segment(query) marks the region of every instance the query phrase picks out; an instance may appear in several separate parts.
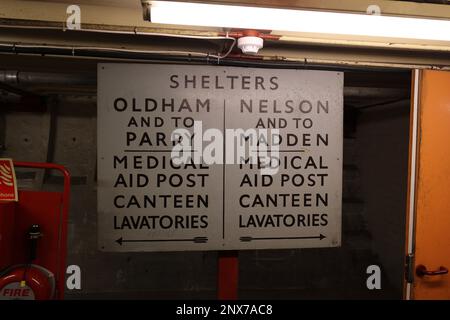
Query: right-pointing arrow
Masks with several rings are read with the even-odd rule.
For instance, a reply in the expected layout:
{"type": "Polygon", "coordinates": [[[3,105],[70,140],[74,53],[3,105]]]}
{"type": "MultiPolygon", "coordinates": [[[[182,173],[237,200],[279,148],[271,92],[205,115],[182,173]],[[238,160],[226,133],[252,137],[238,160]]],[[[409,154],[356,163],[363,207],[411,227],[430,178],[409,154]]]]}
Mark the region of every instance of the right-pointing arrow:
{"type": "Polygon", "coordinates": [[[244,236],[240,237],[240,241],[243,242],[249,242],[257,240],[293,240],[312,239],[317,239],[321,240],[325,238],[326,238],[326,236],[322,234],[321,234],[317,236],[309,236],[289,237],[258,237],[244,236]]]}

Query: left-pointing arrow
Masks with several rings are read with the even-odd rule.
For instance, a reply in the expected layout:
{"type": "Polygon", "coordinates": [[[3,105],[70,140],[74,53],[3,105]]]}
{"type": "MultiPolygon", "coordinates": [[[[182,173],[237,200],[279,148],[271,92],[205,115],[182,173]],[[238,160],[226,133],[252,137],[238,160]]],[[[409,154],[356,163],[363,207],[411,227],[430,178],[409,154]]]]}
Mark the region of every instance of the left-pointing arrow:
{"type": "Polygon", "coordinates": [[[125,243],[136,243],[143,242],[141,243],[150,242],[186,242],[203,243],[207,243],[209,238],[205,237],[197,237],[181,239],[124,239],[121,237],[115,241],[117,243],[122,246],[124,242],[125,243]]]}

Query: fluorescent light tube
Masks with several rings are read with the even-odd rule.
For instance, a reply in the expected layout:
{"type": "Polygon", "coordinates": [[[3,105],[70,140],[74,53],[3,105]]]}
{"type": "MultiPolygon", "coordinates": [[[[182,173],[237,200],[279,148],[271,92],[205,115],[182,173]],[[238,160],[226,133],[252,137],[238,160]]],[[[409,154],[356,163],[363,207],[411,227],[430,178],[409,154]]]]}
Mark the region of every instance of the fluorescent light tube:
{"type": "Polygon", "coordinates": [[[399,17],[375,15],[328,12],[297,10],[209,4],[161,1],[150,1],[150,14],[152,23],[192,26],[252,29],[322,34],[390,38],[443,41],[450,41],[450,20],[445,20],[399,17]]]}

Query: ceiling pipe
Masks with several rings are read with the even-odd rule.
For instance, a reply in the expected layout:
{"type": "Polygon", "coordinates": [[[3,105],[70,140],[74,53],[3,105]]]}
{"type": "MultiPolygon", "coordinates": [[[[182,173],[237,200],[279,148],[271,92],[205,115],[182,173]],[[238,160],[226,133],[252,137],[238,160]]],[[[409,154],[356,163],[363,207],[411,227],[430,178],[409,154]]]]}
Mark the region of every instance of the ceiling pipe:
{"type": "Polygon", "coordinates": [[[345,97],[350,98],[359,98],[357,99],[366,98],[368,99],[373,98],[390,98],[394,99],[403,98],[410,98],[410,90],[406,88],[385,88],[363,87],[344,87],[344,93],[345,97]]]}
{"type": "Polygon", "coordinates": [[[9,85],[25,85],[23,86],[32,85],[53,85],[57,84],[71,86],[87,86],[96,84],[96,77],[88,74],[53,73],[39,72],[14,71],[12,70],[0,70],[0,82],[9,85]]]}

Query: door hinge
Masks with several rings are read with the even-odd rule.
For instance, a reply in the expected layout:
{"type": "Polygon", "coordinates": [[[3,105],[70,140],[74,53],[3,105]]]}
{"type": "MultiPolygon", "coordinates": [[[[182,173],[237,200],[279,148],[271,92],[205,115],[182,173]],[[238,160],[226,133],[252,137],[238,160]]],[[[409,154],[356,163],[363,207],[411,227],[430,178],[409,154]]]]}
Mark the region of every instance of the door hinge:
{"type": "Polygon", "coordinates": [[[405,278],[408,284],[409,283],[413,283],[414,279],[414,254],[411,253],[406,256],[405,265],[405,278]]]}

